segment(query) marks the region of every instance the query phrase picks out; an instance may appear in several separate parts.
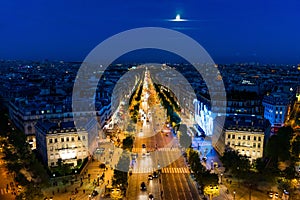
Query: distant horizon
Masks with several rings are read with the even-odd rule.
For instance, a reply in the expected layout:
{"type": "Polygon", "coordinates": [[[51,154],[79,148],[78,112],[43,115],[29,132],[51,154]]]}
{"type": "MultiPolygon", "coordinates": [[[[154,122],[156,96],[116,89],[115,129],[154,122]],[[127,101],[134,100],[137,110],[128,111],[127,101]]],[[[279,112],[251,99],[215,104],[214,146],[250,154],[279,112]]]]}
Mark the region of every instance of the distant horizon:
{"type": "MultiPolygon", "coordinates": [[[[286,66],[296,66],[300,65],[300,61],[299,63],[276,63],[272,62],[268,63],[264,63],[257,61],[244,61],[240,60],[242,61],[228,62],[219,62],[221,63],[215,62],[215,64],[222,65],[229,65],[240,64],[259,65],[267,65],[286,66]]],[[[25,62],[55,62],[74,63],[81,63],[85,61],[83,60],[72,60],[54,59],[47,59],[49,58],[41,59],[18,59],[10,58],[6,59],[4,58],[0,58],[0,61],[6,61],[25,62]]],[[[187,62],[173,61],[154,61],[150,62],[138,60],[123,60],[121,61],[113,61],[115,62],[111,63],[112,65],[117,64],[145,64],[149,63],[168,64],[192,64],[187,62]]]]}

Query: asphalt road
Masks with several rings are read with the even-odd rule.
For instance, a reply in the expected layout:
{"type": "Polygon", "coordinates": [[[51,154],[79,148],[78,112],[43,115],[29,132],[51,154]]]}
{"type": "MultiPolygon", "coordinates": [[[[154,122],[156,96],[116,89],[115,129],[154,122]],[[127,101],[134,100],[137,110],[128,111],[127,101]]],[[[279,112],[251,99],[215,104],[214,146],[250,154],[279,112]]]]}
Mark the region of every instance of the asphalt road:
{"type": "Polygon", "coordinates": [[[200,199],[198,192],[189,172],[189,168],[187,166],[180,148],[178,148],[178,143],[177,139],[170,131],[170,130],[165,123],[166,120],[165,111],[160,105],[157,105],[150,107],[144,103],[144,108],[147,108],[147,115],[149,119],[149,122],[142,120],[142,123],[138,126],[134,145],[133,152],[139,154],[135,162],[133,162],[132,174],[129,179],[129,185],[127,194],[127,198],[131,200],[148,200],[149,193],[153,193],[154,199],[180,200],[189,199],[200,199]],[[148,180],[148,175],[153,173],[155,171],[161,171],[160,175],[152,180],[148,180]],[[142,182],[146,182],[147,190],[145,191],[141,191],[140,186],[142,182]],[[144,143],[147,148],[142,148],[144,143]]]}

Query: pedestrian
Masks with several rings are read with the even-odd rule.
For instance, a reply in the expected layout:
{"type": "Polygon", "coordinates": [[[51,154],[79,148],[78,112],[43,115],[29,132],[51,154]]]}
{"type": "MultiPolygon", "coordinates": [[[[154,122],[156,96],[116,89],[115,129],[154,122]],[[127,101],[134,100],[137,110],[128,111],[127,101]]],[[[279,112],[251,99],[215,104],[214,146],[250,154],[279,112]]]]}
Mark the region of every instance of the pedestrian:
{"type": "Polygon", "coordinates": [[[85,194],[85,189],[83,189],[83,194],[85,194]]]}
{"type": "Polygon", "coordinates": [[[52,191],[52,195],[54,195],[54,191],[52,191]]]}

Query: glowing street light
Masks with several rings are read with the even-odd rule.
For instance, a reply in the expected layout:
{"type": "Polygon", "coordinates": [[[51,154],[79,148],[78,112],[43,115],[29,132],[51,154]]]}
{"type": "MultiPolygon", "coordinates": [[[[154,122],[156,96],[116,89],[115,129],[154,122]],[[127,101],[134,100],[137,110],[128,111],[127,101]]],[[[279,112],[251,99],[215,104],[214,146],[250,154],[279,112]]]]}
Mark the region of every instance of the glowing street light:
{"type": "Polygon", "coordinates": [[[212,200],[212,198],[214,195],[217,196],[219,195],[220,190],[218,186],[218,185],[213,186],[211,185],[207,186],[204,188],[204,193],[208,195],[209,195],[210,199],[211,200],[212,200]]]}

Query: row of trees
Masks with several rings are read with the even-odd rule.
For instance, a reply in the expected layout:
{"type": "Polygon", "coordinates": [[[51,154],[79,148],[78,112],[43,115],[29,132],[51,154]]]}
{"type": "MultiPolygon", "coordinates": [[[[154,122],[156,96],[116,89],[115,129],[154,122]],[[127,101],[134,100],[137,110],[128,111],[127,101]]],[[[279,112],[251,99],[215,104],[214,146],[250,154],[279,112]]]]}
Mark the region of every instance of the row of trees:
{"type": "Polygon", "coordinates": [[[128,174],[130,162],[130,155],[127,151],[123,151],[123,152],[119,159],[119,160],[115,170],[114,168],[114,174],[112,180],[112,186],[120,188],[124,193],[126,193],[126,189],[128,186],[128,174]]]}
{"type": "Polygon", "coordinates": [[[137,89],[137,90],[134,91],[129,100],[129,104],[130,106],[129,110],[130,116],[134,123],[137,123],[138,113],[140,105],[141,96],[143,87],[142,83],[141,81],[137,89]]]}
{"type": "Polygon", "coordinates": [[[9,123],[7,112],[3,111],[0,117],[1,125],[1,146],[3,146],[4,159],[6,162],[6,166],[10,173],[14,174],[15,181],[19,184],[25,187],[24,191],[17,195],[16,199],[29,199],[36,200],[44,198],[40,186],[45,186],[48,182],[48,176],[46,170],[36,157],[36,155],[31,150],[29,145],[26,141],[26,136],[15,128],[9,123]],[[21,171],[22,169],[29,172],[35,180],[35,182],[27,178],[21,171]]]}
{"type": "Polygon", "coordinates": [[[210,173],[210,171],[205,168],[201,163],[198,152],[192,149],[193,148],[188,148],[187,151],[187,156],[188,162],[190,165],[190,167],[194,174],[196,180],[201,187],[203,193],[203,191],[204,187],[209,185],[218,184],[218,175],[214,173],[210,173]]]}
{"type": "Polygon", "coordinates": [[[173,124],[178,125],[181,121],[181,119],[177,113],[178,111],[179,113],[181,109],[180,108],[176,101],[175,100],[173,95],[172,97],[170,92],[163,89],[161,91],[161,85],[157,84],[154,83],[154,86],[157,93],[162,103],[162,104],[167,111],[167,116],[169,117],[171,124],[173,124]]]}
{"type": "Polygon", "coordinates": [[[187,125],[185,124],[181,124],[180,123],[179,128],[177,132],[178,139],[181,147],[186,148],[190,147],[192,142],[192,139],[190,135],[188,135],[187,130],[187,125]]]}

